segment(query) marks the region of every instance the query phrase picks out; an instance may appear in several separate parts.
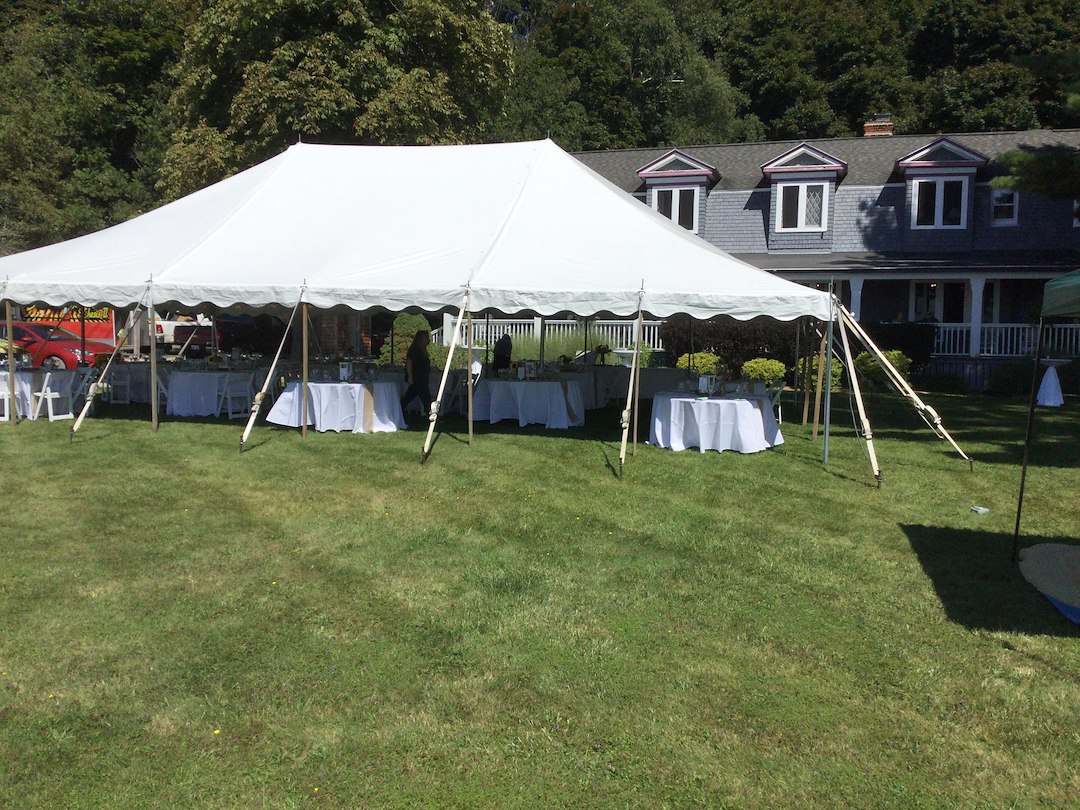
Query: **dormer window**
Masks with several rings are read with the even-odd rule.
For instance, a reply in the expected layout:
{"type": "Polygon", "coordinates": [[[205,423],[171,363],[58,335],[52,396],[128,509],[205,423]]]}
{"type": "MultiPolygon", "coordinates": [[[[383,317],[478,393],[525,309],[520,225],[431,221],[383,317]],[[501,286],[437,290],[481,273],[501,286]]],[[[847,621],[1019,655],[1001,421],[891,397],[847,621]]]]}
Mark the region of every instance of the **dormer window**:
{"type": "Polygon", "coordinates": [[[653,191],[653,209],[695,234],[698,230],[698,186],[687,188],[658,188],[653,191]]]}
{"type": "Polygon", "coordinates": [[[992,189],[991,210],[991,224],[996,227],[1009,226],[1014,226],[1018,224],[1018,193],[1010,189],[992,189]]]}
{"type": "Polygon", "coordinates": [[[847,171],[846,163],[804,142],[760,167],[774,187],[774,231],[778,233],[827,232],[830,189],[847,171]]]}
{"type": "Polygon", "coordinates": [[[810,183],[777,183],[778,198],[776,231],[824,231],[827,227],[827,210],[826,203],[828,184],[821,182],[810,183]]]}
{"type": "Polygon", "coordinates": [[[704,163],[683,152],[673,149],[637,171],[638,176],[645,182],[647,190],[646,198],[653,209],[692,232],[697,233],[699,226],[699,212],[703,195],[709,184],[719,179],[719,174],[714,167],[704,163]]]}
{"type": "MultiPolygon", "coordinates": [[[[896,165],[908,177],[911,196],[910,227],[916,229],[961,230],[967,228],[970,184],[977,171],[989,162],[986,156],[965,147],[947,137],[943,137],[900,159],[896,165]]],[[[1015,213],[1015,196],[1012,207],[1015,213]]]]}
{"type": "Polygon", "coordinates": [[[912,228],[961,229],[966,227],[967,219],[967,199],[968,177],[958,178],[938,178],[916,179],[912,181],[912,228]]]}

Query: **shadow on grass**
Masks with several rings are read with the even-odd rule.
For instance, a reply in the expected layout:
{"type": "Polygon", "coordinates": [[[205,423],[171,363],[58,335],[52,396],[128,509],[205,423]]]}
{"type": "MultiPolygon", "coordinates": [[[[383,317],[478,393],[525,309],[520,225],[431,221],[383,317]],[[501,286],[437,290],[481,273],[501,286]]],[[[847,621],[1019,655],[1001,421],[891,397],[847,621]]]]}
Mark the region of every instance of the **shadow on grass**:
{"type": "MultiPolygon", "coordinates": [[[[971,629],[1012,632],[1033,635],[1080,637],[1080,627],[1066,619],[1058,610],[1024,579],[1017,565],[1010,561],[1012,534],[915,525],[901,525],[924,570],[930,579],[950,620],[971,629]]],[[[1063,538],[1027,537],[1022,539],[1024,547],[1044,542],[1062,542],[1063,538]]]]}

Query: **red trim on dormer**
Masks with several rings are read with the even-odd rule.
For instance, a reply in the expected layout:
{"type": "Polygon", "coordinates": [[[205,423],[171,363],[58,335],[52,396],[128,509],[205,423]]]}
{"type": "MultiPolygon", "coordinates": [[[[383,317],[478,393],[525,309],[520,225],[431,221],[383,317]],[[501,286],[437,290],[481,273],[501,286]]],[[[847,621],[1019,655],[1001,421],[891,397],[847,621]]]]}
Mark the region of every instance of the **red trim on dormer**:
{"type": "Polygon", "coordinates": [[[775,173],[824,172],[832,172],[840,176],[847,173],[847,163],[832,155],[807,143],[803,142],[762,165],[761,170],[767,177],[775,173]],[[825,162],[817,164],[805,165],[801,164],[789,165],[784,162],[801,153],[809,154],[825,162]]]}
{"type": "Polygon", "coordinates": [[[644,179],[676,177],[687,178],[719,179],[720,173],[712,166],[694,158],[679,149],[671,149],[659,158],[638,169],[635,174],[644,179]],[[661,167],[674,158],[688,164],[695,168],[673,170],[653,169],[653,167],[661,167]]]}
{"type": "Polygon", "coordinates": [[[897,160],[896,166],[903,169],[916,168],[982,168],[989,162],[989,158],[976,150],[969,148],[946,136],[937,139],[897,160]],[[923,155],[943,147],[956,151],[958,155],[956,159],[937,161],[919,159],[923,155]]]}

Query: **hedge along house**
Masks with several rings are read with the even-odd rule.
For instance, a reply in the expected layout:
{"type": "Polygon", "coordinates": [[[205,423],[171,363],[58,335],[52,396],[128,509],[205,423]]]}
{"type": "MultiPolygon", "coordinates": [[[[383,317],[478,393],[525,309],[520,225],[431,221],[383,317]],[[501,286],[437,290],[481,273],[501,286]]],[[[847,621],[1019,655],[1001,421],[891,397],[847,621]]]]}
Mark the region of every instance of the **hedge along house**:
{"type": "MultiPolygon", "coordinates": [[[[989,369],[1011,358],[1032,355],[1044,283],[1080,266],[1080,225],[1074,201],[1049,199],[1033,194],[990,187],[991,180],[1006,173],[999,156],[1014,150],[1080,150],[1080,130],[1045,130],[944,135],[894,135],[891,122],[882,116],[866,125],[864,137],[586,152],[574,156],[628,193],[719,248],[755,266],[800,283],[822,287],[832,281],[845,304],[868,329],[879,323],[926,321],[937,324],[933,368],[962,374],[976,387],[987,381],[989,369]]],[[[1080,324],[1057,324],[1045,336],[1052,352],[1080,354],[1080,324]]]]}

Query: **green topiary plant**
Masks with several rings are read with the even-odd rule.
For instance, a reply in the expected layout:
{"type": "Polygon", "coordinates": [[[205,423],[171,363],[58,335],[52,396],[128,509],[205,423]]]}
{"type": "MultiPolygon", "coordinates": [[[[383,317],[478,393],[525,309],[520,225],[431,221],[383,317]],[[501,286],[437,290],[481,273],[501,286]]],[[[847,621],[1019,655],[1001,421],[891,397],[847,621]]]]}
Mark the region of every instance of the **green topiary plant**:
{"type": "Polygon", "coordinates": [[[406,354],[415,334],[420,331],[430,331],[430,325],[424,316],[416,314],[401,313],[395,317],[393,324],[392,341],[389,336],[381,348],[378,365],[389,365],[404,366],[406,354]]]}
{"type": "MultiPolygon", "coordinates": [[[[855,367],[863,377],[872,382],[879,388],[885,388],[888,384],[888,376],[876,357],[868,352],[863,351],[855,359],[855,367]]],[[[911,360],[898,350],[886,350],[881,353],[900,374],[903,379],[909,379],[911,367],[911,360]]]]}
{"type": "Polygon", "coordinates": [[[782,381],[785,377],[787,370],[785,365],[777,360],[759,357],[746,361],[741,368],[741,374],[744,379],[764,382],[769,386],[775,381],[782,381]]]}
{"type": "MultiPolygon", "coordinates": [[[[838,359],[833,358],[831,364],[831,390],[835,392],[840,390],[843,371],[843,365],[838,359]]],[[[812,360],[810,376],[810,384],[812,390],[816,385],[819,362],[819,355],[814,355],[812,360]]]]}
{"type": "Polygon", "coordinates": [[[676,368],[687,369],[692,368],[699,373],[704,374],[715,374],[721,359],[716,355],[710,352],[696,352],[692,355],[684,354],[679,357],[676,363],[676,368]],[[693,361],[691,365],[691,358],[693,361]]]}

